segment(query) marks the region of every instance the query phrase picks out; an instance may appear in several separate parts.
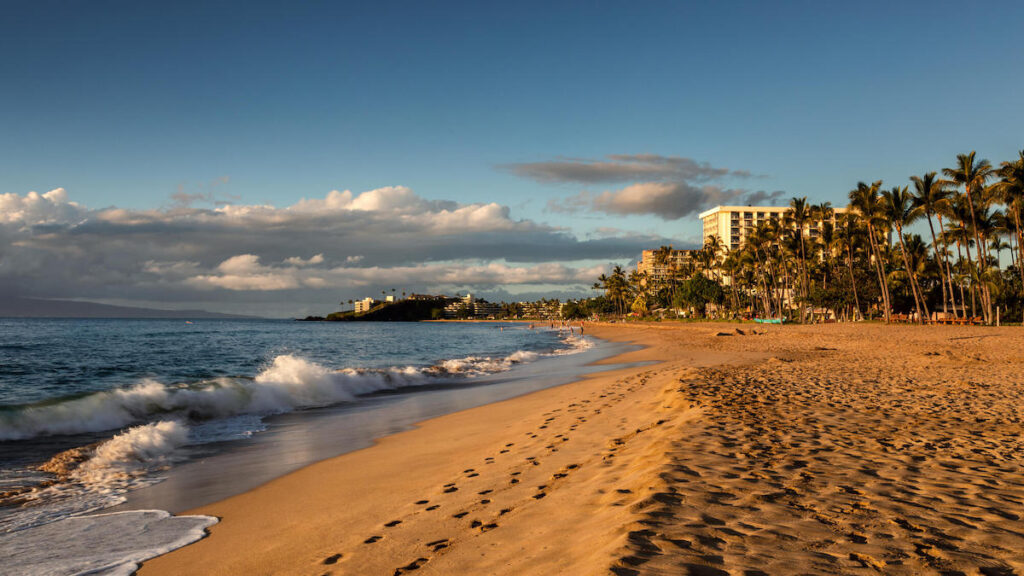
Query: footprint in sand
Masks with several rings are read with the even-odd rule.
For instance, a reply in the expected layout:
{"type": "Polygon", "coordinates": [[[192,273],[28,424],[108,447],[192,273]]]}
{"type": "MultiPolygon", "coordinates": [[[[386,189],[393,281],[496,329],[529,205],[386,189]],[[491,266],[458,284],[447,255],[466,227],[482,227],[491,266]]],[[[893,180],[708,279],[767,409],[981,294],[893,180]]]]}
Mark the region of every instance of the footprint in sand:
{"type": "Polygon", "coordinates": [[[364,544],[372,544],[377,542],[383,538],[383,537],[378,535],[374,535],[364,540],[364,544]]]}
{"type": "Polygon", "coordinates": [[[394,520],[385,524],[384,523],[384,527],[391,528],[389,527],[394,527],[402,523],[402,521],[400,520],[394,520]]]}
{"type": "Polygon", "coordinates": [[[342,554],[338,553],[328,557],[321,562],[325,565],[331,565],[335,564],[342,558],[342,554]]]}
{"type": "Polygon", "coordinates": [[[402,574],[419,569],[422,566],[429,561],[429,558],[418,558],[409,564],[402,567],[396,569],[393,576],[399,576],[402,574]]]}
{"type": "Polygon", "coordinates": [[[435,552],[439,551],[450,546],[450,542],[449,539],[442,539],[431,542],[426,543],[426,546],[431,548],[435,552]]]}

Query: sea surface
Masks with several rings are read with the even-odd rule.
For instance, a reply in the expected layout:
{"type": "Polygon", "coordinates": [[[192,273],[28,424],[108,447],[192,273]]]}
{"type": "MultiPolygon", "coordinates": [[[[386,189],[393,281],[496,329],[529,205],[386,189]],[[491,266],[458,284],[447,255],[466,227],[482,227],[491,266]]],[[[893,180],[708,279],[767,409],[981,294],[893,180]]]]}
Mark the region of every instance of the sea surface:
{"type": "Polygon", "coordinates": [[[140,561],[199,539],[215,518],[171,515],[248,490],[304,465],[373,444],[374,439],[409,428],[418,421],[567,382],[592,369],[587,364],[620,351],[621,347],[543,325],[515,323],[314,323],[274,320],[166,320],[0,319],[0,565],[10,574],[132,573],[140,561]]]}

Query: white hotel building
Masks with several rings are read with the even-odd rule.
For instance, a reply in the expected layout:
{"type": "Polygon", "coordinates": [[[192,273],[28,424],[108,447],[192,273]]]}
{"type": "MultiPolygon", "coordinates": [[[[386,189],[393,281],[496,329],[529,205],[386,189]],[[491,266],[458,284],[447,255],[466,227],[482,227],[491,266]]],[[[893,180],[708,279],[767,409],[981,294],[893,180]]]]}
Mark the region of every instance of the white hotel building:
{"type": "MultiPolygon", "coordinates": [[[[718,206],[699,214],[703,229],[702,242],[706,244],[709,236],[718,236],[724,249],[731,251],[740,248],[748,235],[760,224],[769,220],[779,220],[791,208],[782,206],[718,206]]],[[[818,235],[820,222],[812,222],[807,227],[809,237],[814,238],[818,235]]],[[[833,208],[834,214],[841,214],[846,212],[846,208],[833,208]]]]}

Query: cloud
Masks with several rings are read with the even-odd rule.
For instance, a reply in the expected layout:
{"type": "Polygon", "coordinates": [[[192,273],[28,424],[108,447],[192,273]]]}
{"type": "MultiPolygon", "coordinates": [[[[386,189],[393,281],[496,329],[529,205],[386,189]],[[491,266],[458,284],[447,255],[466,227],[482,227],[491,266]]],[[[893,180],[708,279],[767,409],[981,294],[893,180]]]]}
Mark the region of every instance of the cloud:
{"type": "Polygon", "coordinates": [[[516,175],[545,183],[572,183],[591,184],[645,181],[650,182],[705,182],[729,177],[745,179],[753,176],[747,171],[715,167],[706,162],[699,162],[686,157],[639,154],[631,155],[619,154],[606,156],[604,160],[570,159],[543,162],[506,164],[498,167],[516,175]]]}
{"type": "Polygon", "coordinates": [[[453,287],[478,291],[484,288],[557,286],[565,290],[587,290],[599,264],[635,258],[642,248],[675,242],[672,238],[615,231],[579,238],[568,230],[527,219],[514,218],[508,206],[495,203],[462,203],[424,198],[399,185],[364,192],[332,191],[324,196],[305,198],[286,207],[243,203],[212,207],[198,207],[179,204],[149,211],[118,208],[91,209],[71,201],[66,191],[0,195],[0,296],[91,299],[112,303],[175,303],[239,312],[323,307],[329,312],[340,298],[358,297],[394,287],[409,291],[441,291],[453,287]]]}
{"type": "Polygon", "coordinates": [[[84,218],[88,211],[76,203],[68,201],[67,192],[62,188],[57,188],[41,195],[34,191],[22,196],[12,193],[0,194],[0,224],[17,229],[22,229],[26,227],[59,225],[76,223],[84,218]]]}
{"type": "Polygon", "coordinates": [[[602,160],[580,159],[567,159],[544,162],[509,164],[499,167],[516,175],[544,183],[610,184],[631,183],[623,188],[598,192],[586,190],[565,198],[549,200],[547,207],[550,212],[571,213],[583,211],[618,215],[653,215],[666,220],[676,220],[690,216],[718,204],[735,203],[745,204],[773,202],[782,192],[751,191],[745,188],[725,185],[730,181],[744,181],[761,176],[752,175],[749,171],[729,169],[683,157],[648,154],[619,154],[607,156],[602,160]]]}
{"type": "MultiPolygon", "coordinates": [[[[322,264],[325,261],[322,253],[313,256],[308,259],[304,260],[299,256],[286,258],[285,263],[295,266],[305,266],[322,264]]],[[[345,259],[347,261],[352,257],[349,257],[345,259]]]]}
{"type": "Polygon", "coordinates": [[[653,215],[666,220],[677,220],[694,214],[716,205],[729,204],[774,204],[783,193],[779,191],[769,193],[762,191],[753,192],[741,189],[726,189],[710,185],[696,187],[683,183],[644,182],[631,185],[618,190],[595,193],[583,191],[576,195],[560,200],[551,200],[548,204],[549,210],[556,212],[575,212],[583,210],[618,215],[653,215]]]}
{"type": "Polygon", "coordinates": [[[229,258],[210,270],[203,270],[192,262],[147,263],[147,271],[170,283],[176,283],[205,290],[220,289],[235,291],[275,291],[290,290],[302,287],[315,288],[330,286],[335,289],[408,284],[458,287],[467,286],[490,288],[498,286],[552,284],[589,284],[598,275],[605,271],[605,266],[574,267],[556,263],[545,263],[528,266],[515,266],[498,262],[483,263],[479,262],[440,263],[390,267],[309,266],[307,261],[294,257],[275,264],[265,265],[254,254],[243,254],[229,258]]]}

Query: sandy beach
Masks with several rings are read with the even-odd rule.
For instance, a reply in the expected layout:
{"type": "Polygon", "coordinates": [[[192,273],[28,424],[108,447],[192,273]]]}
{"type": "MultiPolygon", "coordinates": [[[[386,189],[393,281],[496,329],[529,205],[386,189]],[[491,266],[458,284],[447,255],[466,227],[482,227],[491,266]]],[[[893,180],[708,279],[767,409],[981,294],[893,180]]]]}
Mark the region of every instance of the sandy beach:
{"type": "Polygon", "coordinates": [[[644,364],[591,375],[577,382],[427,421],[415,429],[385,438],[372,447],[315,464],[235,497],[190,512],[221,517],[204,540],[145,563],[140,574],[735,574],[1024,574],[1024,425],[1024,343],[1020,328],[841,325],[765,327],[723,324],[588,326],[588,334],[645,347],[605,362],[644,364]]]}

